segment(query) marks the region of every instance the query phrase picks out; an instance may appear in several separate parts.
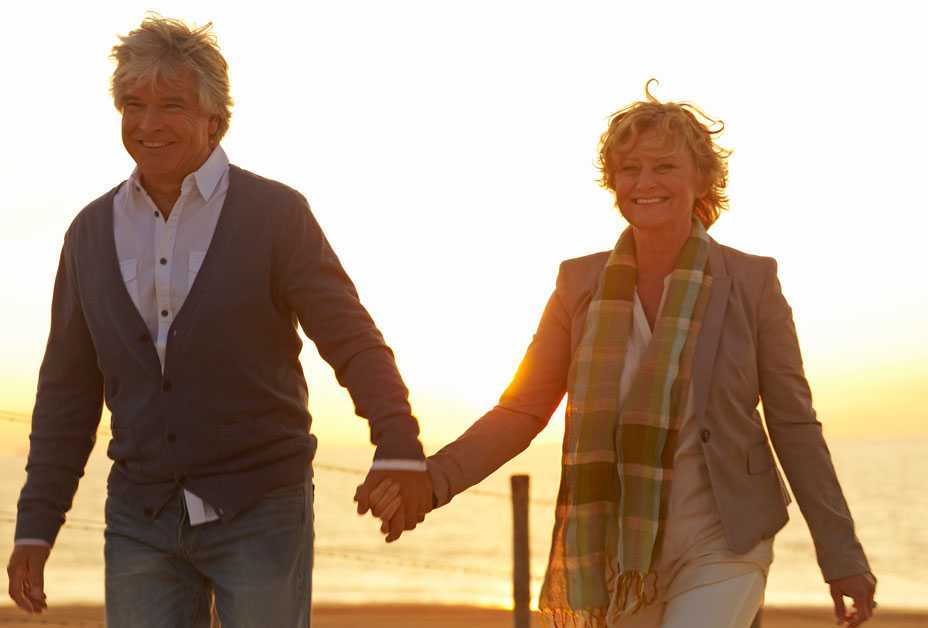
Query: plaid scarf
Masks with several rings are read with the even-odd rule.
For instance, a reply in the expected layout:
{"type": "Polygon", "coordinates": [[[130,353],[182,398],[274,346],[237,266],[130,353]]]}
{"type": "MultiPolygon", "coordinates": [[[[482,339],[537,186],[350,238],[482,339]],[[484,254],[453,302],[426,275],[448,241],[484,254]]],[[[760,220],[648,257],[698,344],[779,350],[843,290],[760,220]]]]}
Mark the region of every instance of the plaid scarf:
{"type": "Polygon", "coordinates": [[[558,628],[600,628],[616,623],[621,615],[635,612],[653,601],[657,589],[656,574],[651,569],[659,543],[671,480],[674,454],[690,387],[694,351],[710,291],[711,277],[705,272],[710,241],[701,223],[694,219],[692,230],[677,259],[655,329],[625,402],[620,406],[620,382],[632,325],[637,269],[634,238],[630,227],[624,231],[607,261],[589,307],[583,337],[575,353],[568,378],[568,401],[561,478],[550,558],[539,604],[546,622],[558,628]]]}

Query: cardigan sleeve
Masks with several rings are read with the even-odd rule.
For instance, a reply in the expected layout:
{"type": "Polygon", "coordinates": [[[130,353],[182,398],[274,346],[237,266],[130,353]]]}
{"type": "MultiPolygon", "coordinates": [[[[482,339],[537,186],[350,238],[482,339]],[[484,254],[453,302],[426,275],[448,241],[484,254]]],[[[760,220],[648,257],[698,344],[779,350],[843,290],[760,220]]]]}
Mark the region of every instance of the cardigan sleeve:
{"type": "Polygon", "coordinates": [[[823,436],[822,427],[813,408],[810,389],[804,374],[801,355],[791,309],[783,295],[776,271],[776,263],[771,260],[758,310],[758,363],[761,397],[770,438],[813,538],[819,565],[826,580],[870,572],[870,568],[854,529],[854,524],[823,436]]]}
{"type": "Polygon", "coordinates": [[[97,365],[97,355],[82,311],[71,236],[65,237],[54,287],[49,338],[39,374],[36,401],[33,413],[26,481],[19,499],[15,538],[41,539],[53,544],[71,504],[89,455],[94,445],[103,403],[103,377],[97,365]]]}
{"type": "Polygon", "coordinates": [[[368,312],[361,303],[354,285],[342,266],[303,197],[298,194],[282,232],[283,244],[278,279],[284,299],[290,309],[295,312],[306,335],[314,342],[320,354],[332,367],[340,384],[348,389],[354,403],[356,414],[369,420],[371,442],[376,445],[375,459],[424,460],[424,452],[418,439],[419,429],[408,402],[408,392],[396,365],[394,356],[368,312]]]}

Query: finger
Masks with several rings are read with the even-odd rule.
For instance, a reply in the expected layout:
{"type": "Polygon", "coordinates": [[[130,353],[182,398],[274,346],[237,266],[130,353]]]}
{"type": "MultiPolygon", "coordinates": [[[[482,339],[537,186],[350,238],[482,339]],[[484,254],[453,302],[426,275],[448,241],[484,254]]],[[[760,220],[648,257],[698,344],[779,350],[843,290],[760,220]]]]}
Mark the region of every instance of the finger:
{"type": "Polygon", "coordinates": [[[844,623],[847,618],[843,595],[839,592],[833,589],[831,593],[834,605],[835,615],[837,620],[837,624],[840,625],[844,623]]]}
{"type": "Polygon", "coordinates": [[[41,611],[45,604],[44,581],[44,565],[36,564],[34,560],[29,566],[27,578],[27,585],[26,592],[37,611],[41,611]]]}
{"type": "Polygon", "coordinates": [[[385,522],[389,522],[399,509],[402,504],[402,500],[397,494],[385,507],[382,514],[377,516],[385,522]]]}
{"type": "Polygon", "coordinates": [[[414,522],[418,518],[419,498],[416,488],[415,481],[407,476],[403,478],[401,494],[403,499],[404,529],[409,522],[414,522]]]}
{"type": "Polygon", "coordinates": [[[30,613],[35,612],[30,598],[25,594],[26,580],[26,571],[25,566],[21,565],[11,566],[10,587],[10,594],[17,606],[30,613]]]}
{"type": "Polygon", "coordinates": [[[395,487],[395,489],[398,493],[399,487],[396,483],[389,479],[383,479],[370,493],[369,498],[372,504],[377,502],[383,499],[384,495],[388,493],[390,489],[395,487]]]}
{"type": "Polygon", "coordinates": [[[373,492],[371,495],[371,511],[374,516],[383,519],[389,519],[393,514],[385,514],[388,507],[396,500],[400,505],[403,501],[399,495],[399,485],[392,483],[388,489],[381,491],[378,497],[375,497],[373,492]]]}
{"type": "Polygon", "coordinates": [[[868,593],[862,593],[853,597],[857,618],[857,626],[870,618],[872,614],[872,610],[870,604],[870,597],[868,593]]]}
{"type": "Polygon", "coordinates": [[[395,541],[401,536],[405,528],[405,511],[401,507],[390,521],[389,528],[389,532],[385,540],[388,543],[395,541]]]}
{"type": "Polygon", "coordinates": [[[860,625],[866,621],[868,617],[858,611],[852,615],[848,624],[849,628],[855,628],[860,625]]]}
{"type": "Polygon", "coordinates": [[[355,495],[355,500],[357,503],[357,511],[359,515],[365,514],[370,508],[370,498],[369,500],[370,490],[367,479],[363,484],[358,486],[355,495]]]}

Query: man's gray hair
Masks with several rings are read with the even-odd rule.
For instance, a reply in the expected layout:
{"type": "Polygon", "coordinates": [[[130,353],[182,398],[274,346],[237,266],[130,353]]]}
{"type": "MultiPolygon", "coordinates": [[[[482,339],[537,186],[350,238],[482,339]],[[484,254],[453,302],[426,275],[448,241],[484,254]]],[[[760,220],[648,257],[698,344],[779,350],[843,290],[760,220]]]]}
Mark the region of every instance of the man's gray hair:
{"type": "Polygon", "coordinates": [[[199,103],[209,114],[219,117],[219,127],[213,139],[217,144],[228,130],[233,102],[229,92],[228,65],[220,52],[215,35],[211,32],[212,22],[194,29],[180,20],[165,18],[156,14],[149,14],[138,28],[119,38],[121,43],[113,47],[110,57],[117,63],[111,79],[111,91],[116,108],[121,111],[125,103],[126,92],[141,81],[149,81],[153,84],[160,79],[169,82],[177,81],[187,72],[191,72],[196,80],[199,103]]]}

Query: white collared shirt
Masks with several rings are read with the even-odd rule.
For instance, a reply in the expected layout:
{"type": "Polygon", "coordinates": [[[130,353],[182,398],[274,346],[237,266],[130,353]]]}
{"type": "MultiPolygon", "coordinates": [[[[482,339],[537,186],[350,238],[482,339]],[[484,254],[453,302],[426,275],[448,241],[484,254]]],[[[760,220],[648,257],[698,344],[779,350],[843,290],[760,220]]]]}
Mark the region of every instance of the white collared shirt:
{"type": "MultiPolygon", "coordinates": [[[[199,169],[185,177],[181,186],[181,193],[166,219],[141,184],[138,167],[133,171],[125,185],[118,190],[113,202],[114,234],[119,265],[127,291],[149,330],[163,369],[168,335],[171,325],[185,301],[208,250],[228,191],[229,161],[223,149],[218,145],[199,169]]],[[[218,512],[185,488],[184,493],[190,524],[195,525],[218,519],[218,512]]]]}

